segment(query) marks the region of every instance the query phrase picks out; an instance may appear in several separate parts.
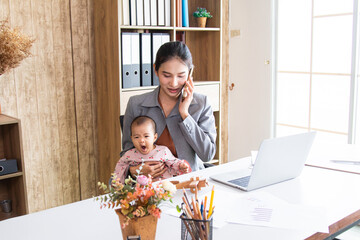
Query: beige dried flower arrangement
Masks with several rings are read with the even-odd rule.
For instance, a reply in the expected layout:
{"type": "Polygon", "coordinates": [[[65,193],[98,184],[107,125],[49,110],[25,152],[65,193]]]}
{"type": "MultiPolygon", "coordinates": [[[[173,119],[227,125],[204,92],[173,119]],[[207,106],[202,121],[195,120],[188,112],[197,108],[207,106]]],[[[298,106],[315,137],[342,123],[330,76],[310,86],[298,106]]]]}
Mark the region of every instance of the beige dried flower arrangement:
{"type": "Polygon", "coordinates": [[[21,33],[18,28],[11,29],[8,25],[8,21],[0,21],[0,76],[9,70],[18,66],[22,60],[26,58],[31,55],[30,49],[34,41],[35,40],[26,35],[21,33]]]}

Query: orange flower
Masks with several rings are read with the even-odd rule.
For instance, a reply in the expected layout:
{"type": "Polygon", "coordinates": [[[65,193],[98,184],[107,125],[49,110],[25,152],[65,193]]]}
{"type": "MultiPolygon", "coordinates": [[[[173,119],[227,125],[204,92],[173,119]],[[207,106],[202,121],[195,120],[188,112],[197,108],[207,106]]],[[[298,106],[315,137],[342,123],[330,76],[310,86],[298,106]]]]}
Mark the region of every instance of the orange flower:
{"type": "Polygon", "coordinates": [[[129,207],[129,203],[125,200],[122,199],[120,200],[121,204],[121,208],[124,209],[128,209],[129,207]]]}
{"type": "Polygon", "coordinates": [[[154,205],[149,205],[147,209],[149,213],[158,218],[160,218],[160,216],[161,212],[159,208],[158,208],[154,205]]]}
{"type": "Polygon", "coordinates": [[[141,206],[139,206],[133,213],[134,216],[138,217],[142,217],[146,214],[145,209],[141,206]]]}
{"type": "Polygon", "coordinates": [[[97,197],[97,199],[101,201],[101,208],[116,208],[121,207],[121,213],[126,217],[127,221],[133,218],[141,217],[146,216],[150,214],[156,217],[160,218],[161,210],[157,206],[163,201],[167,200],[171,198],[172,193],[164,188],[163,184],[153,184],[150,176],[146,185],[142,185],[138,182],[134,180],[130,177],[126,179],[125,184],[120,183],[116,176],[115,176],[109,188],[103,183],[98,183],[100,189],[108,193],[108,195],[97,197]]]}

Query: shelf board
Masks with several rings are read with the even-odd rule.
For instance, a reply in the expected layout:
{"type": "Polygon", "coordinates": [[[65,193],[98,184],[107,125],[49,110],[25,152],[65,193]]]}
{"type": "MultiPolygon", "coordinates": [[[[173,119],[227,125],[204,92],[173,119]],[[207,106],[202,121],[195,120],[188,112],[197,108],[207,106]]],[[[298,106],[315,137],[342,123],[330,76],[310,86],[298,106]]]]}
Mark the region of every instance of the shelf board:
{"type": "Polygon", "coordinates": [[[17,173],[8,174],[0,176],[0,180],[2,180],[16,177],[23,176],[23,172],[15,172],[17,173]]]}
{"type": "Polygon", "coordinates": [[[220,28],[204,27],[206,28],[196,27],[175,27],[175,30],[178,31],[205,31],[203,32],[212,31],[219,31],[220,33],[220,28]]]}
{"type": "Polygon", "coordinates": [[[0,114],[0,125],[12,124],[17,123],[18,123],[18,120],[3,114],[0,114]]]}
{"type": "Polygon", "coordinates": [[[0,221],[8,219],[19,216],[21,216],[21,213],[20,215],[18,214],[17,213],[14,209],[11,210],[13,211],[9,213],[5,213],[0,211],[0,221]]]}
{"type": "Polygon", "coordinates": [[[121,24],[120,29],[137,30],[163,30],[165,31],[174,30],[174,27],[164,26],[134,26],[122,25],[121,24]]]}
{"type": "Polygon", "coordinates": [[[210,31],[218,31],[218,32],[222,29],[215,27],[207,27],[203,28],[199,27],[184,27],[162,26],[129,26],[121,25],[120,28],[122,30],[154,30],[173,31],[201,31],[205,32],[210,31]]]}
{"type": "Polygon", "coordinates": [[[207,163],[218,165],[219,163],[219,159],[214,159],[212,160],[211,160],[208,162],[207,163]]]}

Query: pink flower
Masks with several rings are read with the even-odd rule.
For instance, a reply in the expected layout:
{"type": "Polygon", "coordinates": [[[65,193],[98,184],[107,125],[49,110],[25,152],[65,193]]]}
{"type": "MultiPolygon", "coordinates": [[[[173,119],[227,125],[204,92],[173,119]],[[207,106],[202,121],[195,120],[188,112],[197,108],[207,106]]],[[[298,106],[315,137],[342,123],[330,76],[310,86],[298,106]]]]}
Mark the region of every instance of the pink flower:
{"type": "Polygon", "coordinates": [[[137,181],[140,185],[144,186],[148,184],[148,178],[146,176],[142,175],[141,175],[137,177],[137,181]]]}

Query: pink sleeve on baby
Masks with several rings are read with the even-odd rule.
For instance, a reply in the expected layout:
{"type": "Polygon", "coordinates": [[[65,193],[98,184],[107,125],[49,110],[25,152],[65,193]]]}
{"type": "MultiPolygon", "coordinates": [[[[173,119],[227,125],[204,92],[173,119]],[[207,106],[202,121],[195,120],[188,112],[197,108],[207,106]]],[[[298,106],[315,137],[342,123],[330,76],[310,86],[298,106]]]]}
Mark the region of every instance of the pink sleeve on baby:
{"type": "Polygon", "coordinates": [[[184,162],[189,166],[189,172],[191,172],[191,169],[189,163],[185,160],[183,160],[176,158],[166,146],[162,146],[165,148],[160,152],[163,152],[163,157],[165,160],[164,162],[168,168],[170,173],[173,175],[180,175],[185,173],[180,170],[180,164],[184,162]]]}

